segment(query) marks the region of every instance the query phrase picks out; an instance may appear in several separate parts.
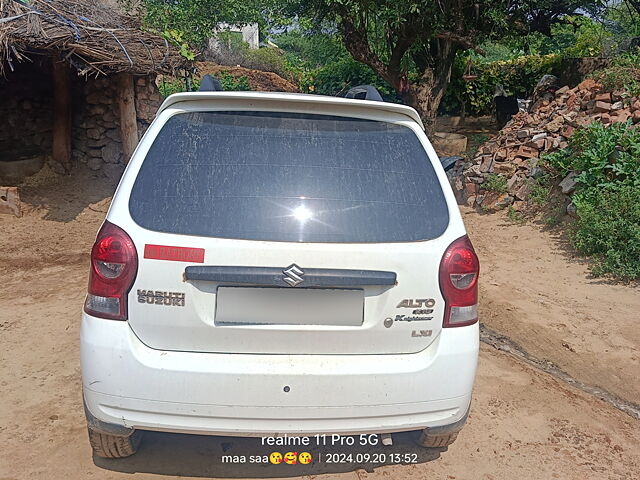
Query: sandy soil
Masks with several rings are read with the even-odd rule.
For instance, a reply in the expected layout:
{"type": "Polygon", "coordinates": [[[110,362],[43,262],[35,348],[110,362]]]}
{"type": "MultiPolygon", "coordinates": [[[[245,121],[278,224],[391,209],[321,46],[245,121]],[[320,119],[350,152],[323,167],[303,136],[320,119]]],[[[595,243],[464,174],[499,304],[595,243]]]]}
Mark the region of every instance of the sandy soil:
{"type": "Polygon", "coordinates": [[[485,325],[519,343],[524,349],[538,358],[550,361],[580,381],[602,388],[630,402],[640,403],[640,330],[637,325],[640,318],[640,288],[636,285],[615,284],[601,278],[592,278],[588,271],[588,263],[573,252],[560,234],[546,231],[534,223],[520,225],[512,223],[503,214],[481,215],[464,209],[464,218],[469,234],[481,260],[481,318],[485,325]]]}
{"type": "MultiPolygon", "coordinates": [[[[640,479],[640,422],[605,403],[523,363],[512,356],[483,345],[470,420],[457,442],[446,451],[420,451],[406,435],[397,435],[394,446],[381,452],[418,453],[417,465],[330,465],[316,462],[309,466],[222,465],[221,454],[269,453],[254,440],[148,433],[140,453],[128,460],[110,461],[92,458],[83,419],[78,358],[79,317],[85,290],[89,248],[105,213],[114,184],[85,172],[72,179],[42,176],[39,186],[25,187],[22,194],[29,207],[23,219],[0,215],[0,272],[3,287],[0,291],[0,383],[3,407],[0,412],[0,480],[92,478],[97,479],[199,477],[239,478],[272,477],[344,478],[505,479],[640,479]]],[[[482,313],[488,325],[514,336],[525,347],[549,358],[579,378],[588,379],[633,399],[638,399],[638,334],[631,326],[640,306],[637,290],[588,278],[584,265],[571,258],[554,237],[531,225],[522,227],[508,224],[499,216],[481,216],[466,211],[465,220],[483,263],[482,313]]]]}

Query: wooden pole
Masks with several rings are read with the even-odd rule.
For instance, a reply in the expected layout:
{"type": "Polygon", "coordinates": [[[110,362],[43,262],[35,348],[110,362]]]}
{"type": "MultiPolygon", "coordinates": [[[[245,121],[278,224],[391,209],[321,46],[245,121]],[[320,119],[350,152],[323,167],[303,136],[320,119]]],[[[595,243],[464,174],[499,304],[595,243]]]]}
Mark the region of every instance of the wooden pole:
{"type": "Polygon", "coordinates": [[[67,64],[54,58],[53,61],[53,86],[54,94],[52,154],[54,160],[64,167],[68,173],[71,168],[71,128],[72,112],[71,83],[70,70],[67,64]]]}
{"type": "Polygon", "coordinates": [[[132,75],[125,73],[118,74],[118,100],[120,116],[120,127],[122,140],[124,163],[129,161],[138,143],[137,116],[135,108],[135,102],[134,81],[132,75]]]}

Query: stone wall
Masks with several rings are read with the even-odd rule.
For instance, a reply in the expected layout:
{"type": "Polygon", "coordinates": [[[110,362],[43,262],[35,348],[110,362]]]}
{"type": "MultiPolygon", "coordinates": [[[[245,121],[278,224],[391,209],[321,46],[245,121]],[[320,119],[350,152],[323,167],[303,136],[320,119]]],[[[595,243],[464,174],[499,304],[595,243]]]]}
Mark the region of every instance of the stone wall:
{"type": "Polygon", "coordinates": [[[155,82],[155,76],[148,76],[146,77],[138,77],[135,81],[136,109],[138,120],[138,132],[140,139],[153,120],[158,109],[162,102],[162,98],[155,82]]]}
{"type": "Polygon", "coordinates": [[[13,162],[27,158],[42,157],[42,162],[51,153],[52,139],[53,99],[51,88],[51,63],[45,59],[39,59],[32,63],[18,63],[14,65],[15,72],[7,72],[6,77],[0,77],[0,88],[2,99],[0,103],[0,162],[13,162]]]}
{"type": "MultiPolygon", "coordinates": [[[[77,80],[75,85],[72,130],[72,157],[74,164],[86,164],[91,170],[100,171],[110,177],[119,177],[124,169],[125,165],[123,158],[120,128],[117,85],[117,77],[110,76],[77,80]]],[[[138,117],[138,131],[140,138],[153,119],[161,102],[161,98],[153,76],[135,78],[136,109],[138,117]]],[[[61,167],[54,164],[54,170],[61,167]]]]}
{"type": "MultiPolygon", "coordinates": [[[[37,56],[33,62],[14,63],[15,72],[7,72],[6,77],[0,77],[0,90],[2,98],[0,102],[0,184],[13,184],[38,171],[46,163],[59,174],[68,173],[63,166],[52,159],[53,87],[51,58],[37,56]]],[[[72,168],[85,165],[92,170],[117,178],[124,170],[117,89],[117,76],[79,77],[72,70],[72,168]]],[[[153,75],[134,78],[136,108],[138,119],[138,131],[140,138],[153,119],[162,100],[153,75]]]]}
{"type": "Polygon", "coordinates": [[[561,85],[568,85],[571,89],[584,80],[587,76],[595,71],[609,67],[611,64],[612,59],[607,57],[579,57],[577,58],[563,58],[561,65],[561,72],[559,81],[561,85]]]}

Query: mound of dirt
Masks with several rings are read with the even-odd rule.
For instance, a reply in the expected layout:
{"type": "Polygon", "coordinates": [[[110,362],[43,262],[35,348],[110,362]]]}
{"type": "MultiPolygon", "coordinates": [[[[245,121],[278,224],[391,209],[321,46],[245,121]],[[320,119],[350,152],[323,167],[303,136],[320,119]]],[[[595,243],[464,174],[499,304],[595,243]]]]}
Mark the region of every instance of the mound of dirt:
{"type": "Polygon", "coordinates": [[[231,75],[235,78],[246,77],[253,91],[278,92],[299,92],[299,89],[291,82],[272,72],[268,72],[236,66],[219,65],[211,62],[196,62],[197,75],[200,77],[209,74],[215,76],[221,72],[225,72],[231,75]]]}

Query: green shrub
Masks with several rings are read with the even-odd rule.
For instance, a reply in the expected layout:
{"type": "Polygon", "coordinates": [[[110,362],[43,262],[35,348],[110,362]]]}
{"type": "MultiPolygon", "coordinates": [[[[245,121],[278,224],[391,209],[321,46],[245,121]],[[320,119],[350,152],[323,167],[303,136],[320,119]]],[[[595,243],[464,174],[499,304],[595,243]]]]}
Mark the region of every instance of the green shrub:
{"type": "Polygon", "coordinates": [[[596,121],[582,129],[577,130],[571,138],[567,148],[543,158],[563,176],[570,171],[580,172],[576,180],[578,184],[578,192],[582,189],[612,187],[622,183],[634,184],[640,189],[640,130],[632,127],[632,122],[623,123],[615,123],[607,127],[596,121]]]}
{"type": "MultiPolygon", "coordinates": [[[[600,55],[612,36],[611,28],[612,24],[605,25],[601,20],[586,14],[563,15],[562,22],[552,22],[550,35],[546,35],[540,32],[533,32],[517,37],[500,39],[500,43],[508,45],[514,48],[517,57],[523,53],[544,55],[552,53],[559,54],[565,57],[575,57],[596,56],[600,55]]],[[[512,57],[500,58],[504,60],[512,57]]],[[[486,44],[482,44],[483,49],[486,44]]]]}
{"type": "Polygon", "coordinates": [[[251,49],[247,48],[242,50],[242,55],[244,59],[240,66],[274,73],[284,78],[292,80],[292,72],[284,54],[281,50],[274,48],[267,48],[251,49]]]}
{"type": "Polygon", "coordinates": [[[305,32],[298,30],[292,30],[272,36],[274,42],[284,51],[290,63],[300,68],[312,70],[334,62],[340,58],[350,56],[343,44],[339,34],[305,32]]]}
{"type": "Polygon", "coordinates": [[[530,179],[529,182],[530,192],[528,197],[530,201],[536,205],[544,205],[548,203],[551,195],[552,186],[550,180],[550,175],[545,175],[541,177],[536,179],[530,179]]]}
{"type": "Polygon", "coordinates": [[[243,76],[236,78],[226,70],[221,70],[215,77],[220,81],[222,88],[226,91],[248,91],[252,90],[247,77],[243,76]]]}
{"type": "Polygon", "coordinates": [[[163,78],[159,85],[159,91],[163,98],[165,98],[175,93],[183,92],[187,91],[186,87],[185,80],[180,78],[163,78]]]}
{"type": "Polygon", "coordinates": [[[625,89],[633,96],[640,96],[640,49],[636,49],[635,53],[627,53],[614,58],[610,67],[594,73],[592,77],[604,86],[607,91],[621,89],[625,89]]]}
{"type": "MultiPolygon", "coordinates": [[[[223,70],[214,76],[220,81],[221,85],[225,91],[248,91],[252,90],[248,79],[246,76],[242,76],[235,78],[228,70],[223,70]]],[[[185,79],[179,78],[170,78],[163,78],[159,85],[159,91],[163,98],[165,98],[172,94],[187,91],[185,79]]],[[[200,86],[201,78],[193,78],[191,82],[191,91],[197,91],[200,86]]]]}
{"type": "Polygon", "coordinates": [[[523,214],[515,209],[512,205],[509,205],[507,213],[508,218],[513,222],[516,223],[524,223],[526,220],[523,214]]]}
{"type": "Polygon", "coordinates": [[[573,201],[577,208],[578,219],[572,237],[573,244],[579,252],[595,256],[596,262],[592,272],[597,275],[610,274],[615,277],[627,280],[640,278],[640,187],[629,184],[623,184],[602,189],[593,188],[574,196],[573,201]]]}
{"type": "Polygon", "coordinates": [[[569,18],[567,24],[558,24],[554,26],[555,36],[564,36],[570,39],[570,45],[562,51],[563,55],[570,57],[578,57],[597,56],[602,53],[605,40],[613,35],[602,23],[595,21],[587,16],[580,15],[572,18],[569,18]],[[573,26],[580,25],[577,29],[573,26]],[[573,21],[574,25],[568,23],[573,21]]]}
{"type": "Polygon", "coordinates": [[[481,186],[486,190],[495,192],[500,193],[506,193],[508,190],[507,184],[507,180],[504,176],[496,174],[489,174],[481,186]]]}
{"type": "Polygon", "coordinates": [[[575,132],[567,148],[544,158],[561,176],[571,171],[578,171],[576,191],[572,200],[575,205],[578,218],[571,237],[573,245],[582,253],[593,255],[596,261],[593,271],[595,275],[608,274],[623,279],[640,278],[640,131],[629,123],[616,123],[605,128],[601,123],[594,123],[575,132]]]}
{"type": "Polygon", "coordinates": [[[443,102],[443,110],[448,111],[454,111],[460,108],[461,103],[465,104],[466,112],[475,115],[489,114],[493,108],[493,101],[496,85],[501,84],[508,93],[523,98],[529,97],[542,76],[546,74],[559,74],[561,56],[556,54],[536,55],[523,56],[510,60],[473,65],[471,73],[477,77],[470,81],[464,81],[461,76],[466,73],[467,57],[461,56],[456,59],[456,63],[450,84],[443,102]]]}

